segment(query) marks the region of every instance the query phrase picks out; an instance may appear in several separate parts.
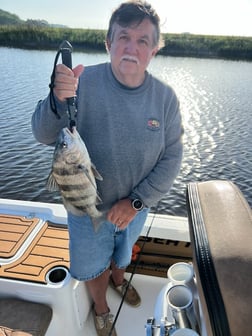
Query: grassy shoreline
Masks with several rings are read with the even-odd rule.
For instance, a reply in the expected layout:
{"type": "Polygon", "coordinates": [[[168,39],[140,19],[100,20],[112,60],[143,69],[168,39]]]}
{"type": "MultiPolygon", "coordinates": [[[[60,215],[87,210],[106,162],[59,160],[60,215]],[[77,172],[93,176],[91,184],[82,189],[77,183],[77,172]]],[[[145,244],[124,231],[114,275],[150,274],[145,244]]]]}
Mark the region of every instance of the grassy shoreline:
{"type": "MultiPolygon", "coordinates": [[[[25,49],[48,50],[57,50],[60,44],[64,40],[69,40],[73,46],[74,50],[83,51],[96,51],[105,52],[105,48],[104,43],[106,34],[106,30],[84,29],[61,28],[43,27],[38,27],[26,25],[18,25],[10,26],[2,25],[0,28],[0,46],[21,48],[25,49]]],[[[163,34],[164,46],[159,52],[160,55],[167,56],[197,57],[204,58],[217,58],[239,60],[245,60],[252,61],[252,37],[218,36],[195,35],[189,34],[163,34]]]]}

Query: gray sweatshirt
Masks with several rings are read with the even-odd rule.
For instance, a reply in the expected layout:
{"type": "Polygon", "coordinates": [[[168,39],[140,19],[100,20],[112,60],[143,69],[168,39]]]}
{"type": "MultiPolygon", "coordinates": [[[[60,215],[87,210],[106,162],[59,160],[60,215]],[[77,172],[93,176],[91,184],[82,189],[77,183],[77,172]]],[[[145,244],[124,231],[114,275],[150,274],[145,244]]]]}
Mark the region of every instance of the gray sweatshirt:
{"type": "MultiPolygon", "coordinates": [[[[140,87],[132,89],[123,86],[117,81],[112,72],[110,62],[86,67],[79,80],[79,85],[77,93],[77,128],[87,147],[92,161],[103,178],[103,181],[97,181],[98,190],[103,203],[97,207],[106,212],[118,200],[128,197],[136,197],[141,199],[147,207],[154,206],[170,189],[179,171],[182,158],[182,144],[181,140],[183,132],[178,100],[173,90],[147,72],[144,83],[140,87]]],[[[60,119],[51,111],[49,96],[44,100],[39,102],[33,115],[32,120],[33,134],[38,141],[45,144],[54,144],[62,127],[68,126],[67,105],[57,101],[57,107],[60,119]]]]}

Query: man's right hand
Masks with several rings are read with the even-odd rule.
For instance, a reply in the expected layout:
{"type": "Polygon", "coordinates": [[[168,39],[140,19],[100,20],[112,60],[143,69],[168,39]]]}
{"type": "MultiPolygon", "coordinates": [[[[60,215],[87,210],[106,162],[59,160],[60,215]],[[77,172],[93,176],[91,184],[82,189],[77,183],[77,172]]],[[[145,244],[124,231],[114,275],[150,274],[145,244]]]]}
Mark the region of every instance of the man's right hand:
{"type": "Polygon", "coordinates": [[[76,96],[76,92],[78,85],[78,80],[80,76],[84,69],[84,65],[78,65],[73,69],[72,70],[63,64],[59,64],[56,66],[55,75],[54,87],[53,91],[55,96],[62,102],[69,98],[76,96]]]}

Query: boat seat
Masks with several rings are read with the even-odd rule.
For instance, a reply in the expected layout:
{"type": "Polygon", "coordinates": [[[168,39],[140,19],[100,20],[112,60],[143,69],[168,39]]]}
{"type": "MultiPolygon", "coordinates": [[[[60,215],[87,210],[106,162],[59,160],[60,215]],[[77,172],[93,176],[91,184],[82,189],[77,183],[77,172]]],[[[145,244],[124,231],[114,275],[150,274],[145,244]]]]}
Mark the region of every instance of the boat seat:
{"type": "Polygon", "coordinates": [[[47,330],[51,320],[52,316],[52,309],[48,306],[44,304],[36,303],[13,298],[0,298],[0,336],[4,335],[9,336],[44,336],[47,330]]]}

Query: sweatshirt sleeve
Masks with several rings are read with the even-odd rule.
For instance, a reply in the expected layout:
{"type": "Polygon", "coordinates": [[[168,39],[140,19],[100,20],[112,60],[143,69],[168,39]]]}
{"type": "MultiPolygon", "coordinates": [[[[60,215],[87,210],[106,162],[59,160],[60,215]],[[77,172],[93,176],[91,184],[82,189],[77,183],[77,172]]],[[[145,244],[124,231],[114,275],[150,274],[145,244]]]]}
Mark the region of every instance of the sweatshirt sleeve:
{"type": "Polygon", "coordinates": [[[168,193],[173,184],[175,179],[179,172],[182,160],[183,150],[182,138],[183,132],[179,103],[176,96],[174,96],[170,105],[169,108],[173,113],[168,113],[170,120],[166,120],[165,135],[165,149],[163,154],[147,177],[139,184],[134,189],[129,198],[140,198],[147,207],[155,206],[164,195],[168,193]]]}
{"type": "Polygon", "coordinates": [[[57,115],[52,111],[50,101],[50,96],[49,96],[43,100],[40,100],[37,105],[31,119],[32,131],[34,136],[38,142],[42,143],[47,145],[54,144],[61,129],[67,126],[68,122],[67,107],[67,103],[61,103],[56,99],[55,101],[58,114],[57,115]]]}

